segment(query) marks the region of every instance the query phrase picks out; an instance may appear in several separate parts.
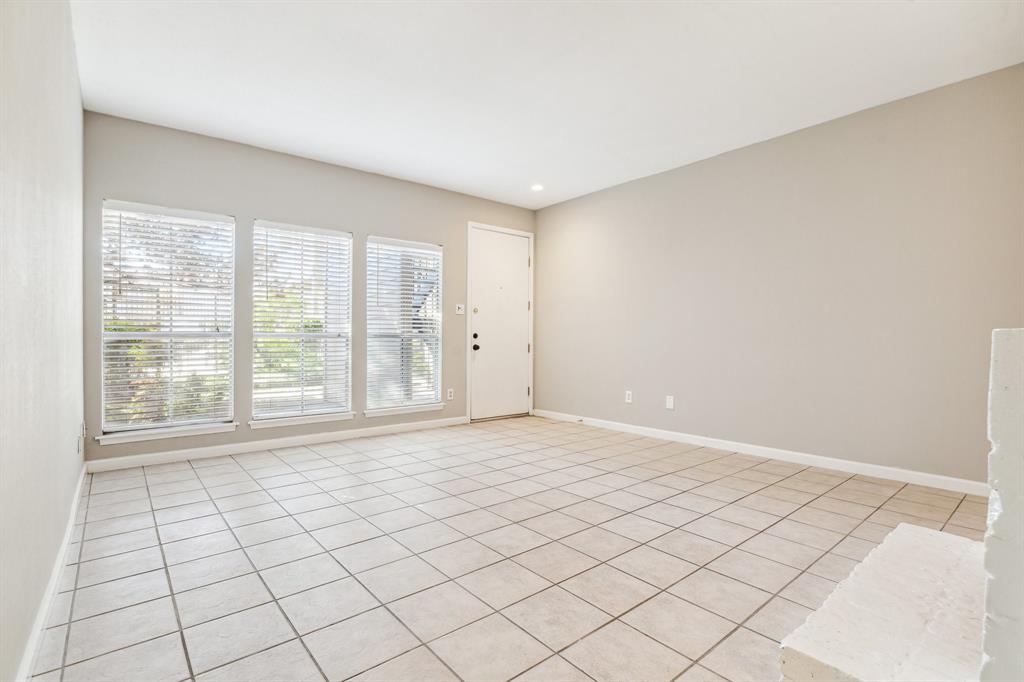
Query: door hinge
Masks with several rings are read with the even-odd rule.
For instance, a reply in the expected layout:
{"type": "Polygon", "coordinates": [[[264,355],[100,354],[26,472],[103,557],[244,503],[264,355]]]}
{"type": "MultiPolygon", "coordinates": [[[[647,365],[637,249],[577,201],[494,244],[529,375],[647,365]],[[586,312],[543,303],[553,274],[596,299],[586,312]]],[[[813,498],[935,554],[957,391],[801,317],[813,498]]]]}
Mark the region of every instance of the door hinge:
{"type": "Polygon", "coordinates": [[[531,394],[531,388],[529,387],[528,386],[527,391],[528,396],[532,395],[531,394]]]}
{"type": "Polygon", "coordinates": [[[532,263],[532,260],[529,256],[528,258],[528,267],[531,267],[532,263]]]}
{"type": "Polygon", "coordinates": [[[532,309],[532,304],[529,300],[527,305],[528,309],[528,311],[532,309]]]}
{"type": "Polygon", "coordinates": [[[532,348],[532,344],[528,343],[528,353],[530,353],[532,348]]]}

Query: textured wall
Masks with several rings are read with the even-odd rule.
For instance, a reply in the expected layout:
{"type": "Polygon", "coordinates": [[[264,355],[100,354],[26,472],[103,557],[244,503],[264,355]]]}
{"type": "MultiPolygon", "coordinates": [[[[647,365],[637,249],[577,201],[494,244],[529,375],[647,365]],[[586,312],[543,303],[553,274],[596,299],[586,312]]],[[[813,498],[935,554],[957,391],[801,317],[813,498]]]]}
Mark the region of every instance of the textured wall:
{"type": "Polygon", "coordinates": [[[1003,329],[993,332],[989,408],[989,435],[993,448],[989,458],[989,480],[992,490],[989,503],[989,520],[985,541],[985,566],[987,574],[984,643],[985,660],[980,678],[985,682],[1024,679],[1024,590],[1020,581],[1024,567],[1024,329],[1003,329]]]}
{"type": "Polygon", "coordinates": [[[34,2],[0,1],[0,238],[0,543],[0,680],[13,680],[65,531],[81,467],[78,438],[82,415],[82,113],[68,2],[34,2]]]}
{"type": "Polygon", "coordinates": [[[536,408],[981,481],[986,478],[986,401],[990,335],[993,328],[1024,326],[1024,65],[1017,66],[865,111],[685,167],[618,186],[537,212],[536,408]],[[675,411],[664,409],[665,395],[675,395],[675,411]],[[633,390],[634,403],[624,404],[624,390],[633,390]]]}

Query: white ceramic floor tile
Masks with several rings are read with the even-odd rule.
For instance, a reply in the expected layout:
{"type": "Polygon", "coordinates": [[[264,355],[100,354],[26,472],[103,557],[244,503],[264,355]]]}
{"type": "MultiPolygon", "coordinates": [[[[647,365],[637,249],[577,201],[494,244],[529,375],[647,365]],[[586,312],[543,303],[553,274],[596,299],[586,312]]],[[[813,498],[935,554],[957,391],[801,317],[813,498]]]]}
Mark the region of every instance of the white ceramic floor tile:
{"type": "Polygon", "coordinates": [[[196,677],[196,682],[238,682],[243,680],[247,682],[322,682],[323,677],[308,652],[299,640],[293,640],[212,670],[196,677]]]}
{"type": "Polygon", "coordinates": [[[616,620],[565,650],[562,655],[572,664],[599,682],[621,682],[625,680],[643,680],[652,682],[672,680],[691,663],[687,658],[626,625],[616,620]]]}
{"type": "Polygon", "coordinates": [[[551,655],[550,650],[499,614],[495,614],[432,642],[430,648],[461,677],[466,680],[508,680],[551,655]]]}
{"type": "Polygon", "coordinates": [[[405,625],[423,641],[430,641],[490,614],[494,611],[482,601],[454,582],[449,581],[391,603],[389,608],[405,625]]]}
{"type": "Polygon", "coordinates": [[[732,622],[683,600],[663,592],[622,616],[622,620],[645,634],[692,659],[697,659],[728,634],[735,626],[732,622]]]}
{"type": "Polygon", "coordinates": [[[447,580],[446,576],[419,557],[409,557],[356,574],[359,580],[363,584],[382,602],[386,603],[438,584],[447,580]]]}
{"type": "Polygon", "coordinates": [[[171,580],[172,589],[176,592],[180,592],[253,572],[254,568],[245,554],[242,550],[235,550],[220,554],[170,566],[167,570],[171,580]]]}
{"type": "Polygon", "coordinates": [[[546,588],[550,585],[549,581],[514,562],[505,560],[458,578],[457,582],[495,609],[500,609],[546,588]]]}
{"type": "Polygon", "coordinates": [[[275,598],[280,598],[346,577],[349,573],[330,555],[325,553],[316,555],[285,564],[280,565],[260,571],[260,575],[275,598]]]}
{"type": "Polygon", "coordinates": [[[553,650],[559,650],[573,643],[609,621],[610,616],[587,602],[557,586],[553,586],[504,609],[501,613],[553,650]]]}
{"type": "Polygon", "coordinates": [[[378,608],[307,635],[303,638],[313,656],[330,680],[343,680],[360,673],[416,647],[420,643],[402,624],[383,608],[378,608]]]}
{"type": "Polygon", "coordinates": [[[295,634],[276,604],[271,603],[204,623],[184,630],[185,643],[195,673],[203,672],[294,638],[295,634]]]}
{"type": "Polygon", "coordinates": [[[273,598],[256,573],[245,575],[184,592],[177,593],[175,599],[181,624],[185,628],[269,602],[273,598]]]}
{"type": "Polygon", "coordinates": [[[426,647],[422,646],[394,658],[352,678],[352,682],[458,682],[458,678],[426,647]]]}
{"type": "Polygon", "coordinates": [[[169,595],[170,591],[165,571],[160,569],[98,584],[77,590],[75,595],[72,618],[78,620],[146,601],[169,595]]]}
{"type": "Polygon", "coordinates": [[[71,623],[68,639],[66,661],[72,663],[113,651],[149,639],[177,631],[178,627],[171,599],[165,597],[71,623]]]}
{"type": "Polygon", "coordinates": [[[377,607],[379,603],[358,581],[349,577],[282,598],[279,603],[298,632],[304,634],[377,607]]]}
{"type": "Polygon", "coordinates": [[[64,671],[63,679],[69,682],[123,682],[129,680],[145,680],[149,682],[176,682],[190,677],[180,634],[176,632],[69,666],[64,671]]]}

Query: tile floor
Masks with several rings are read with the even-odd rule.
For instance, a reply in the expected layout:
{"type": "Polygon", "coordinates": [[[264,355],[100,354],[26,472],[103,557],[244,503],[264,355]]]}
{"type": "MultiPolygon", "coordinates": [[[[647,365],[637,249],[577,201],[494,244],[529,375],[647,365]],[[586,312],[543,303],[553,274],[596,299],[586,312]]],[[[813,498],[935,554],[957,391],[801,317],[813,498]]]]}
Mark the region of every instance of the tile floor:
{"type": "Polygon", "coordinates": [[[986,499],[538,418],[522,418],[95,474],[87,480],[74,543],[35,666],[36,680],[247,680],[577,680],[778,680],[777,642],[798,625],[897,523],[908,522],[978,538],[984,528],[986,499]]]}

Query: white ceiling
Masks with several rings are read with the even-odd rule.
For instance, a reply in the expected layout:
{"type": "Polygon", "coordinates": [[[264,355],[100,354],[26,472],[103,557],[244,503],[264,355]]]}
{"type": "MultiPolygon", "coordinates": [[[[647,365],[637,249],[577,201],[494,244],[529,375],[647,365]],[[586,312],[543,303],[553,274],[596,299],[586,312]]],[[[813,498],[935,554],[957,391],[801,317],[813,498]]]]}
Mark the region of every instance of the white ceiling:
{"type": "Polygon", "coordinates": [[[1024,61],[1024,2],[693,2],[379,2],[196,2],[73,0],[73,15],[84,101],[87,109],[209,135],[450,189],[535,209],[734,149],[870,107],[1024,61]]]}

